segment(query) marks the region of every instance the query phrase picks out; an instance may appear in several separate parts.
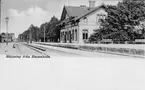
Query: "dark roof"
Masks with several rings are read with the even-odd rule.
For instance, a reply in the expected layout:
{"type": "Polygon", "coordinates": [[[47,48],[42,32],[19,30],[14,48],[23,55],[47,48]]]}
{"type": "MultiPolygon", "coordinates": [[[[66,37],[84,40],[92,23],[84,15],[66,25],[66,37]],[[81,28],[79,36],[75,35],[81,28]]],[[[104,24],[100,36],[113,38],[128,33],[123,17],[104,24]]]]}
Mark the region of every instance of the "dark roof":
{"type": "Polygon", "coordinates": [[[78,16],[78,17],[75,18],[75,20],[81,19],[82,18],[88,15],[97,10],[101,8],[105,8],[104,9],[107,7],[103,4],[99,6],[89,10],[83,14],[78,16]]]}
{"type": "Polygon", "coordinates": [[[83,7],[79,6],[81,7],[77,6],[64,6],[64,8],[66,11],[67,15],[68,15],[70,20],[61,20],[63,21],[59,24],[66,23],[67,23],[71,20],[75,20],[75,21],[87,16],[88,15],[97,10],[101,8],[105,8],[106,6],[103,4],[99,6],[91,9],[88,7],[83,7]],[[71,19],[72,16],[74,19],[71,19]]]}
{"type": "Polygon", "coordinates": [[[65,6],[65,8],[70,18],[71,17],[76,17],[84,14],[89,11],[89,7],[85,7],[71,6],[65,6]]]}

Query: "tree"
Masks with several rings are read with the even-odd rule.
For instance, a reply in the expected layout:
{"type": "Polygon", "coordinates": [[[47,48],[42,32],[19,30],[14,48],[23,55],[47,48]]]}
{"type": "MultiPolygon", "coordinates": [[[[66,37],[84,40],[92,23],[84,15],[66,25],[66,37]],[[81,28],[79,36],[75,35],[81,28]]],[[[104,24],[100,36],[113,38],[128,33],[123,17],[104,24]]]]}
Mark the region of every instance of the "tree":
{"type": "Polygon", "coordinates": [[[30,28],[32,37],[32,40],[37,41],[38,41],[38,39],[39,33],[38,35],[39,28],[36,26],[32,25],[30,28]]]}
{"type": "Polygon", "coordinates": [[[23,41],[33,40],[34,41],[38,41],[39,36],[38,38],[39,35],[38,30],[39,32],[39,28],[38,27],[33,25],[34,24],[31,24],[28,29],[29,30],[25,30],[21,35],[20,33],[18,37],[20,38],[18,39],[23,39],[23,41]]]}
{"type": "Polygon", "coordinates": [[[56,25],[60,22],[59,21],[55,16],[53,16],[50,21],[47,25],[46,29],[47,27],[47,35],[49,40],[50,38],[50,42],[51,41],[57,42],[60,37],[60,27],[56,25]]]}
{"type": "Polygon", "coordinates": [[[28,30],[24,31],[22,34],[25,40],[26,41],[31,38],[32,40],[37,41],[40,39],[42,40],[40,41],[44,41],[44,28],[45,30],[45,38],[46,42],[49,38],[49,40],[57,42],[60,37],[60,27],[56,25],[60,22],[59,21],[54,15],[49,22],[42,23],[39,28],[36,26],[35,27],[32,23],[29,27],[28,30]]]}
{"type": "Polygon", "coordinates": [[[123,40],[123,41],[127,40],[131,40],[133,41],[136,37],[137,34],[136,34],[134,30],[135,30],[134,27],[140,25],[140,21],[145,20],[145,5],[144,0],[123,0],[123,2],[119,2],[117,6],[106,6],[106,12],[108,13],[108,17],[104,20],[102,21],[101,25],[101,29],[97,30],[97,32],[90,37],[90,40],[99,40],[99,38],[96,38],[101,36],[101,40],[103,38],[110,38],[114,40],[123,40]],[[99,36],[94,36],[97,35],[98,35],[99,33],[99,36]],[[95,39],[93,38],[96,37],[95,39]]]}

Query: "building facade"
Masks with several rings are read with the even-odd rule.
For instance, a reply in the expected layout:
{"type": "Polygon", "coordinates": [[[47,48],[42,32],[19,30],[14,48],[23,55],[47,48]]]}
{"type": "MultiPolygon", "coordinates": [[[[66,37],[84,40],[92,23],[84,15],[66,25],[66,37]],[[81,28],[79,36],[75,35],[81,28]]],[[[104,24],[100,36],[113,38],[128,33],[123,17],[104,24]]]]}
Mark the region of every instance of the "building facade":
{"type": "Polygon", "coordinates": [[[89,7],[87,7],[83,5],[76,7],[78,6],[64,6],[63,11],[61,16],[61,20],[60,27],[61,25],[60,38],[60,42],[63,43],[70,43],[83,44],[89,40],[87,39],[91,36],[90,35],[94,33],[94,31],[100,28],[100,25],[101,19],[105,19],[106,15],[107,17],[107,12],[105,10],[105,5],[101,5],[97,7],[95,7],[95,1],[89,1],[89,7]]]}
{"type": "Polygon", "coordinates": [[[9,33],[7,34],[4,33],[0,34],[0,42],[4,42],[8,41],[9,42],[13,42],[15,38],[15,34],[13,33],[9,33]]]}

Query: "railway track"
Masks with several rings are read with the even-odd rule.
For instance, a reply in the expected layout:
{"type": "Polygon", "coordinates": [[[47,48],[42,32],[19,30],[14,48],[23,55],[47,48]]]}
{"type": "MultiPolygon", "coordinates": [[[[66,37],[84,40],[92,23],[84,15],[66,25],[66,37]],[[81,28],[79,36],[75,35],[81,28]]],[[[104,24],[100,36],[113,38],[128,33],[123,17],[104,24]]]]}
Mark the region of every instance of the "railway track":
{"type": "Polygon", "coordinates": [[[22,52],[19,47],[18,44],[14,43],[13,48],[17,48],[21,55],[22,55],[22,52]]]}
{"type": "MultiPolygon", "coordinates": [[[[34,46],[27,44],[21,44],[28,48],[32,50],[36,51],[36,52],[46,56],[50,56],[45,52],[46,50],[46,49],[42,47],[34,46]]],[[[23,53],[20,49],[18,44],[16,44],[16,46],[21,54],[23,54],[23,53]]]]}

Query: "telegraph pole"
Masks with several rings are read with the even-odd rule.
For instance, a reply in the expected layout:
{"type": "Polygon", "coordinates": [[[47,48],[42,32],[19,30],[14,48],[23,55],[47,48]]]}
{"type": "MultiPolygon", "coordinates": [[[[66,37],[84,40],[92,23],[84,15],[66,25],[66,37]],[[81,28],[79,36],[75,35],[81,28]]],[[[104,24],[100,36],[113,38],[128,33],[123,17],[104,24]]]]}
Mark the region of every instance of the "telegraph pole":
{"type": "Polygon", "coordinates": [[[45,41],[45,29],[46,29],[44,24],[44,43],[45,41]]]}
{"type": "Polygon", "coordinates": [[[31,29],[30,28],[29,35],[29,43],[31,43],[32,37],[31,29]]]}

